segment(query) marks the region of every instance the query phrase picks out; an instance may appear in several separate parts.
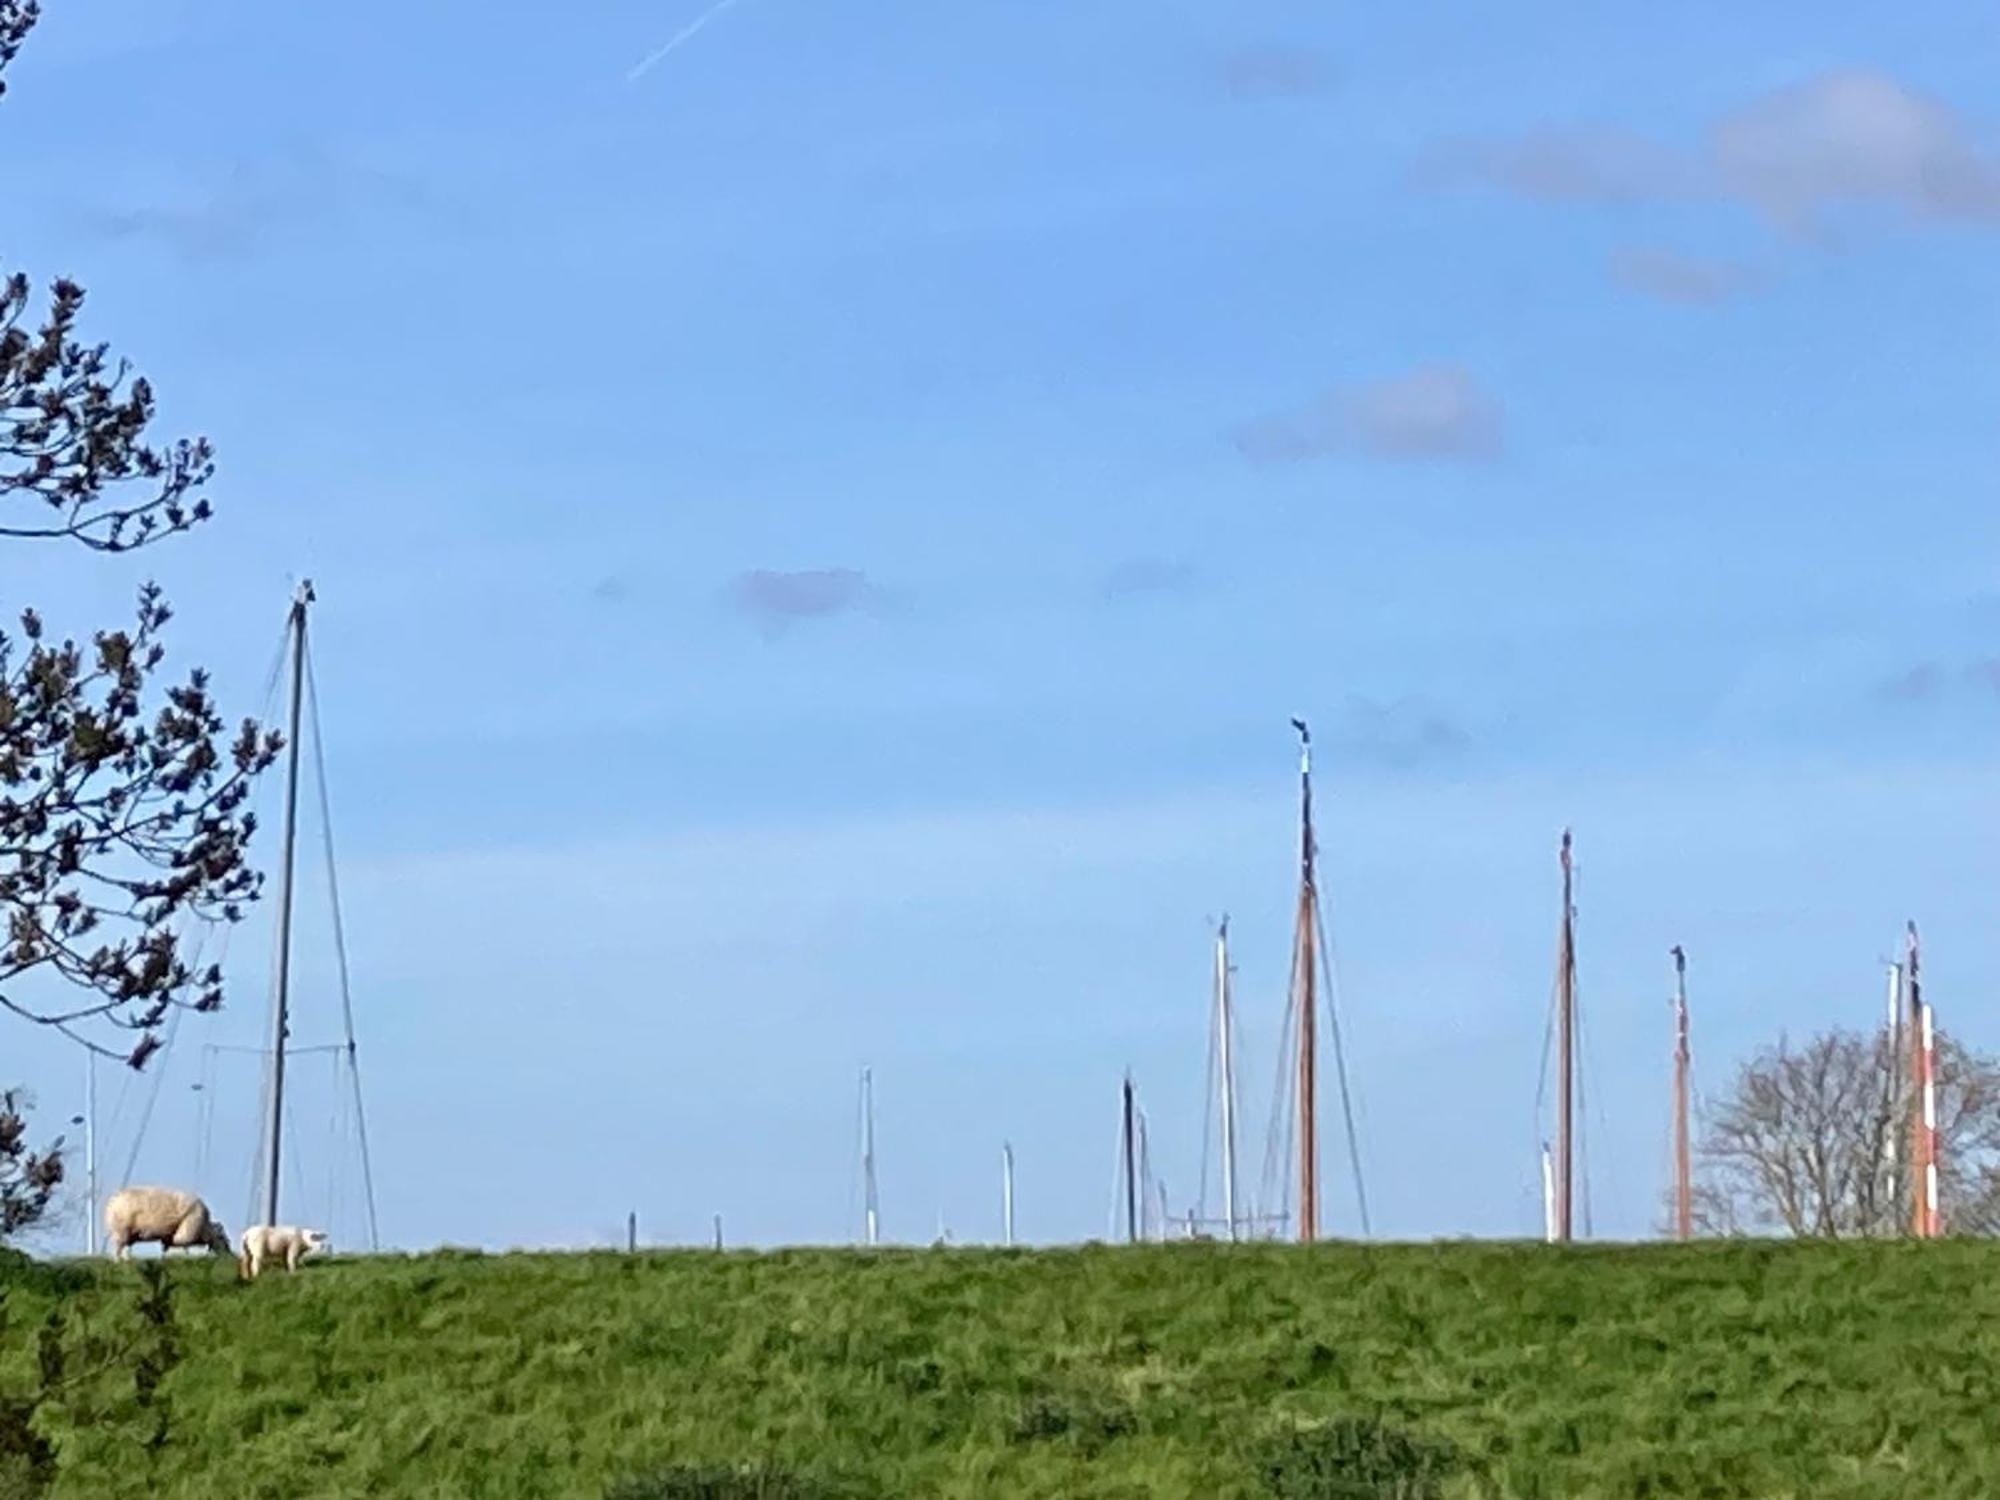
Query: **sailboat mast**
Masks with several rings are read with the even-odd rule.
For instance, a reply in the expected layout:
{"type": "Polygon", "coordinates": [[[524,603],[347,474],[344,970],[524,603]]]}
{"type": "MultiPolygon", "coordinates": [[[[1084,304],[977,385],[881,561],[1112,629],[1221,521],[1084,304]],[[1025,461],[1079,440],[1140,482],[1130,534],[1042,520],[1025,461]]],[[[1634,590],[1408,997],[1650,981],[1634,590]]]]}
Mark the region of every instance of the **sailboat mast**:
{"type": "Polygon", "coordinates": [[[1904,991],[1908,1007],[1909,1021],[1908,1031],[1911,1074],[1911,1144],[1909,1172],[1912,1234],[1925,1238],[1927,1225],[1926,1190],[1928,1172],[1927,1137],[1922,1110],[1925,1076],[1922,984],[1920,968],[1920,944],[1916,924],[1911,920],[1906,926],[1904,974],[1904,991]]]}
{"type": "Polygon", "coordinates": [[[269,1100],[267,1169],[264,1224],[275,1225],[278,1221],[286,1044],[288,1037],[289,986],[301,749],[301,719],[308,605],[316,598],[310,580],[301,582],[291,607],[289,625],[291,653],[288,716],[286,794],[271,1031],[271,1086],[269,1100]]]}
{"type": "Polygon", "coordinates": [[[866,1245],[873,1247],[879,1243],[879,1207],[875,1152],[874,1101],[872,1083],[872,1068],[864,1067],[861,1076],[863,1126],[862,1131],[862,1164],[864,1183],[864,1237],[866,1245]]]}
{"type": "Polygon", "coordinates": [[[1562,911],[1557,974],[1559,1103],[1556,1160],[1556,1240],[1567,1244],[1573,1236],[1574,1098],[1574,959],[1572,837],[1566,828],[1561,838],[1562,911]]]}
{"type": "Polygon", "coordinates": [[[1011,1248],[1015,1243],[1015,1170],[1014,1155],[1010,1144],[1003,1143],[1003,1228],[1004,1244],[1011,1248]]]}
{"type": "Polygon", "coordinates": [[[1913,1144],[1910,1173],[1913,1233],[1920,1238],[1934,1238],[1942,1233],[1942,1216],[1940,1212],[1934,1021],[1931,1007],[1922,997],[1919,936],[1914,920],[1907,924],[1905,970],[1910,1017],[1910,1043],[1913,1090],[1913,1144]]]}
{"type": "Polygon", "coordinates": [[[1317,981],[1315,855],[1311,810],[1311,746],[1309,730],[1303,720],[1293,720],[1301,741],[1301,874],[1295,938],[1295,978],[1299,1028],[1297,1089],[1299,1170],[1299,1241],[1308,1243],[1316,1239],[1318,1224],[1317,1040],[1317,981]]]}
{"type": "Polygon", "coordinates": [[[1233,1011],[1229,971],[1228,944],[1228,920],[1225,914],[1218,929],[1216,942],[1215,979],[1220,1077],[1220,1105],[1222,1140],[1222,1192],[1228,1239],[1234,1241],[1238,1236],[1238,1217],[1236,1203],[1237,1150],[1236,1143],[1236,1105],[1233,1052],[1233,1011]]]}
{"type": "Polygon", "coordinates": [[[1693,1233],[1691,1167],[1689,1135],[1689,1021],[1685,984],[1686,959],[1683,949],[1677,945],[1672,950],[1676,975],[1673,1121],[1675,1170],[1675,1222],[1677,1239],[1690,1240],[1693,1233]]]}
{"type": "Polygon", "coordinates": [[[1125,1186],[1127,1240],[1130,1244],[1138,1242],[1138,1195],[1136,1171],[1135,1106],[1133,1085],[1129,1073],[1124,1078],[1122,1089],[1122,1133],[1125,1186]]]}

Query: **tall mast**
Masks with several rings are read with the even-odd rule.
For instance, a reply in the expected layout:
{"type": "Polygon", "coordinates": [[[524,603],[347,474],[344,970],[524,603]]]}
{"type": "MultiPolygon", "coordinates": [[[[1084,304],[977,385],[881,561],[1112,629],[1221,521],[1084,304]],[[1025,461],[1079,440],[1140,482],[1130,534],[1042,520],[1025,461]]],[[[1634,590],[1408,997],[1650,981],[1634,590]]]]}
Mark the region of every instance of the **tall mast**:
{"type": "Polygon", "coordinates": [[[1562,910],[1557,974],[1559,1103],[1556,1154],[1555,1239],[1567,1244],[1573,1236],[1574,1119],[1574,980],[1575,976],[1572,837],[1566,828],[1561,838],[1562,910]]]}
{"type": "Polygon", "coordinates": [[[1943,1234],[1939,1184],[1940,1177],[1936,1101],[1936,1060],[1933,1007],[1927,1002],[1922,1007],[1921,1045],[1923,1062],[1922,1126],[1925,1138],[1923,1191],[1924,1237],[1935,1238],[1943,1234]]]}
{"type": "Polygon", "coordinates": [[[1003,1143],[1003,1230],[1004,1244],[1010,1248],[1015,1244],[1015,1164],[1011,1144],[1003,1143]]]}
{"type": "Polygon", "coordinates": [[[875,1151],[874,1102],[871,1067],[863,1067],[861,1074],[862,1114],[862,1167],[864,1183],[864,1240],[871,1247],[879,1244],[879,1207],[875,1151]]]}
{"type": "Polygon", "coordinates": [[[1920,943],[1916,924],[1911,921],[1906,924],[1904,975],[1904,994],[1908,1004],[1911,1078],[1911,1101],[1916,1106],[1911,1113],[1911,1145],[1909,1170],[1912,1234],[1925,1238],[1927,1226],[1926,1186],[1928,1175],[1927,1134],[1922,1111],[1925,1079],[1925,1048],[1923,1044],[1923,1004],[1920,965],[1920,943]]]}
{"type": "Polygon", "coordinates": [[[1909,1005],[1913,1092],[1913,1146],[1910,1172],[1913,1233],[1920,1238],[1935,1238],[1943,1232],[1940,1204],[1936,1096],[1936,1054],[1932,1007],[1923,999],[1919,939],[1916,923],[1910,921],[1906,930],[1905,986],[1909,1005]]]}
{"type": "Polygon", "coordinates": [[[1317,1043],[1316,1038],[1317,998],[1315,851],[1311,812],[1311,754],[1309,729],[1303,720],[1292,720],[1301,740],[1301,810],[1300,885],[1296,920],[1294,977],[1298,1015],[1297,1084],[1299,1203],[1298,1239],[1304,1243],[1316,1240],[1318,1225],[1317,1043]]]}
{"type": "Polygon", "coordinates": [[[1693,1232],[1691,1168],[1689,1138],[1689,1021],[1685,983],[1686,960],[1683,949],[1678,944],[1671,950],[1676,973],[1675,1003],[1674,1091],[1673,1104],[1675,1222],[1677,1239],[1691,1240],[1693,1232]]]}
{"type": "Polygon", "coordinates": [[[269,1099],[267,1171],[264,1224],[278,1223],[285,1058],[288,1030],[289,981],[301,744],[300,733],[308,606],[316,598],[309,580],[301,582],[290,609],[289,628],[291,652],[288,720],[286,793],[271,1035],[271,1086],[269,1099]]]}
{"type": "Polygon", "coordinates": [[[1137,1243],[1139,1237],[1138,1226],[1138,1193],[1136,1173],[1135,1106],[1133,1085],[1129,1073],[1124,1078],[1122,1089],[1122,1142],[1125,1185],[1126,1226],[1128,1243],[1137,1243]]]}
{"type": "Polygon", "coordinates": [[[1222,1145],[1222,1182],[1223,1204],[1228,1238],[1233,1241],[1238,1238],[1238,1218],[1236,1202],[1237,1151],[1236,1142],[1236,1104],[1233,1051],[1233,1012],[1228,951],[1228,920],[1225,914],[1217,931],[1215,965],[1216,1021],[1220,1070],[1220,1102],[1222,1145]]]}

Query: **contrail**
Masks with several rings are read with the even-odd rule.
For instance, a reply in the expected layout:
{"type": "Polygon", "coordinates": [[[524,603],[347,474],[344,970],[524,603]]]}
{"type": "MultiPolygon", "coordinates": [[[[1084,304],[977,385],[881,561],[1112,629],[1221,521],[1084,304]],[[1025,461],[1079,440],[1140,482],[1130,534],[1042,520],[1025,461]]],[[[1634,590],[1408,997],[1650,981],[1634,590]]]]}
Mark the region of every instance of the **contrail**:
{"type": "Polygon", "coordinates": [[[664,44],[649,54],[627,73],[627,83],[635,82],[701,31],[715,18],[738,3],[738,0],[719,0],[664,44]]]}

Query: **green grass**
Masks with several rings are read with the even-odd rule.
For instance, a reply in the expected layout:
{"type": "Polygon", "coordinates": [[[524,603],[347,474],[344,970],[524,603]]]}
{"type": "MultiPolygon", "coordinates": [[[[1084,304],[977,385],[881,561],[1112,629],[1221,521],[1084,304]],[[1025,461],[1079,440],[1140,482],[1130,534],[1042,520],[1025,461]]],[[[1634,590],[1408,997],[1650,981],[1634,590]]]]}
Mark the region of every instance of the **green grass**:
{"type": "MultiPolygon", "coordinates": [[[[1525,1245],[1090,1248],[1076,1251],[444,1256],[330,1262],[240,1286],[229,1267],[192,1260],[174,1266],[182,1363],[165,1378],[169,1440],[149,1461],[127,1423],[45,1418],[61,1452],[57,1496],[212,1500],[308,1500],[312,1497],[507,1497],[698,1496],[1021,1497],[1462,1497],[1940,1500],[2000,1495],[2000,1247],[1973,1242],[1800,1245],[1741,1242],[1560,1252],[1525,1245]],[[1362,1471],[1408,1452],[1448,1477],[1396,1485],[1362,1471]]],[[[0,1389],[33,1380],[36,1325],[57,1301],[91,1327],[113,1328],[138,1287],[132,1269],[98,1265],[63,1276],[0,1271],[11,1297],[0,1389]]]]}

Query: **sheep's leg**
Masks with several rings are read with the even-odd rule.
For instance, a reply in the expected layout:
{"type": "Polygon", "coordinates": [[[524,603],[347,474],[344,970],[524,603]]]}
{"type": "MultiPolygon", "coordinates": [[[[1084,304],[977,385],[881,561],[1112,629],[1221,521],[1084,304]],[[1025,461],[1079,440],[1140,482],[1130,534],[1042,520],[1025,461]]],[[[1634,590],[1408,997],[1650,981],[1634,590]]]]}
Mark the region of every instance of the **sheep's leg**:
{"type": "Polygon", "coordinates": [[[287,1247],[286,1256],[286,1267],[289,1272],[296,1271],[300,1256],[300,1246],[295,1242],[287,1247]]]}

